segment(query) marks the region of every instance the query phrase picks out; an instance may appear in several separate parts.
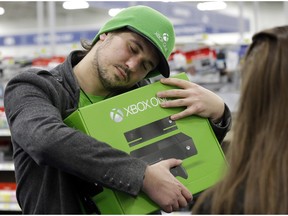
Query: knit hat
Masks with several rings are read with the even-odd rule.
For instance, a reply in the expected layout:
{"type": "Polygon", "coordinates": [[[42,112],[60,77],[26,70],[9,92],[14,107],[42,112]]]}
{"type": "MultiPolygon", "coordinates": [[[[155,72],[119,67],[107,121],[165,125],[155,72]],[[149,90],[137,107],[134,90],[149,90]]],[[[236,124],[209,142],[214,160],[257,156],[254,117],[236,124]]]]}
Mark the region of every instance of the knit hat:
{"type": "Polygon", "coordinates": [[[155,76],[161,73],[165,78],[169,77],[170,73],[170,67],[169,69],[168,59],[174,47],[175,39],[175,35],[173,25],[164,15],[157,11],[147,6],[138,5],[126,8],[120,12],[114,17],[109,20],[99,31],[93,40],[93,44],[94,43],[99,40],[99,36],[104,33],[108,32],[125,27],[134,32],[144,37],[154,45],[159,53],[160,59],[159,65],[152,71],[147,75],[147,78],[155,76]]]}

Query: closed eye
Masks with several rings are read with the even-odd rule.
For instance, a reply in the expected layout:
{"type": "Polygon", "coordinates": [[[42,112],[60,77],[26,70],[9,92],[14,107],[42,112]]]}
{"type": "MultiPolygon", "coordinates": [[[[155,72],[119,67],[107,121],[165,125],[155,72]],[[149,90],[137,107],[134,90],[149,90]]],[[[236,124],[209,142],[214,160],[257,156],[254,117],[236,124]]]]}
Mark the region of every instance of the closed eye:
{"type": "MultiPolygon", "coordinates": [[[[132,53],[137,55],[140,51],[144,52],[144,50],[143,46],[139,42],[135,40],[131,40],[132,44],[129,45],[130,49],[132,53]]],[[[155,69],[155,66],[152,61],[149,60],[145,61],[147,60],[143,61],[142,66],[144,70],[150,72],[154,67],[155,69]]]]}
{"type": "Polygon", "coordinates": [[[142,63],[144,70],[147,71],[147,68],[146,63],[142,63]]]}
{"type": "Polygon", "coordinates": [[[138,54],[139,53],[139,49],[134,47],[134,46],[131,45],[129,46],[132,53],[134,54],[138,54]]]}

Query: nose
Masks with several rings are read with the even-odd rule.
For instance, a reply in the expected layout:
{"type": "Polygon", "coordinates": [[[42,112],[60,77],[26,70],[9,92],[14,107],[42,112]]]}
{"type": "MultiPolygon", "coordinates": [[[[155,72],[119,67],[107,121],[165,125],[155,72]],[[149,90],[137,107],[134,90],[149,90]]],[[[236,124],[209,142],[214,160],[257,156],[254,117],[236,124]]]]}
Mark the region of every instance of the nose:
{"type": "Polygon", "coordinates": [[[131,70],[134,71],[136,71],[142,68],[140,66],[142,61],[142,60],[140,56],[139,56],[133,55],[135,56],[131,56],[126,62],[127,67],[131,70]]]}

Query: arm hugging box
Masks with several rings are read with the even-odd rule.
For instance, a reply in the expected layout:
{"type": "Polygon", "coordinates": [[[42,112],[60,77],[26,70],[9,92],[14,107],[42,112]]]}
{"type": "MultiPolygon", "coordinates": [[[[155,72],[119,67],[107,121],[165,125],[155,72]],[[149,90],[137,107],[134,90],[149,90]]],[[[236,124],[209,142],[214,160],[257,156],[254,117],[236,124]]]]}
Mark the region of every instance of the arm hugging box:
{"type": "MultiPolygon", "coordinates": [[[[182,166],[171,169],[171,173],[181,182],[194,194],[201,192],[216,183],[222,175],[226,165],[225,157],[208,120],[197,116],[190,116],[176,121],[172,121],[168,118],[173,114],[179,112],[185,108],[161,108],[160,103],[166,99],[157,98],[156,93],[165,90],[172,89],[172,87],[163,85],[159,81],[151,84],[82,108],[80,108],[65,119],[65,123],[69,126],[80,130],[89,135],[114,147],[124,151],[135,157],[141,158],[151,164],[165,159],[172,158],[183,159],[182,166]]],[[[102,214],[148,214],[160,208],[143,193],[135,198],[130,196],[125,193],[104,188],[104,191],[93,198],[102,214]]],[[[188,80],[185,72],[174,76],[178,78],[188,80]]]]}

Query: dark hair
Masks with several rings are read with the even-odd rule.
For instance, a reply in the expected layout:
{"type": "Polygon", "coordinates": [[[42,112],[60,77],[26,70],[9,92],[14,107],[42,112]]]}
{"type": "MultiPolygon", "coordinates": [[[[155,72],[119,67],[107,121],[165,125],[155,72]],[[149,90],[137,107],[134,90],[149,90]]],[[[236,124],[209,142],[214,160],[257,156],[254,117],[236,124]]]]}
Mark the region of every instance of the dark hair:
{"type": "MultiPolygon", "coordinates": [[[[84,50],[85,55],[91,50],[96,43],[98,41],[93,41],[95,42],[85,39],[81,39],[80,41],[81,45],[84,50]]],[[[118,29],[117,29],[110,32],[110,33],[114,33],[112,34],[116,33],[131,32],[131,30],[130,30],[125,27],[122,28],[118,29]]]]}
{"type": "MultiPolygon", "coordinates": [[[[87,39],[82,39],[81,38],[80,43],[83,49],[81,53],[80,51],[77,55],[79,58],[82,58],[86,56],[90,51],[96,43],[98,41],[94,41],[94,42],[87,39]]],[[[128,31],[130,31],[126,28],[122,28],[120,29],[116,29],[118,30],[111,31],[111,33],[118,33],[128,31]]]]}
{"type": "Polygon", "coordinates": [[[230,166],[226,175],[217,185],[203,193],[192,210],[193,213],[197,213],[206,205],[205,201],[210,200],[210,213],[215,214],[231,213],[258,214],[288,214],[288,208],[288,134],[287,130],[288,126],[288,122],[286,118],[288,115],[288,63],[287,59],[288,53],[288,26],[283,26],[261,31],[253,36],[253,41],[246,54],[241,71],[242,75],[242,79],[241,96],[234,128],[234,133],[226,156],[230,166]]]}

